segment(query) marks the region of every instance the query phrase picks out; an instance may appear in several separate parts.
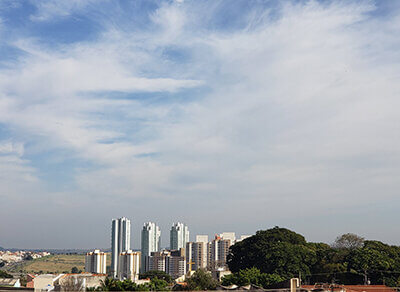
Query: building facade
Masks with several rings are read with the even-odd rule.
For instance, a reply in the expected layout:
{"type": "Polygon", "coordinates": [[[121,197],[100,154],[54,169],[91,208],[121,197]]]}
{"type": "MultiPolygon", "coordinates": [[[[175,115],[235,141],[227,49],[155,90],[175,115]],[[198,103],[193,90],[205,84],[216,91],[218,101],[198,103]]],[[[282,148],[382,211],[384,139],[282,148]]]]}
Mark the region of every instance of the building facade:
{"type": "Polygon", "coordinates": [[[112,251],[111,252],[111,273],[114,278],[117,278],[118,268],[119,255],[123,252],[130,250],[130,233],[131,227],[130,220],[124,217],[112,220],[111,244],[112,251]]]}
{"type": "Polygon", "coordinates": [[[189,271],[195,271],[198,269],[203,268],[203,269],[207,268],[208,262],[208,242],[188,242],[186,245],[186,263],[187,265],[186,270],[189,271]]]}
{"type": "Polygon", "coordinates": [[[179,250],[169,251],[166,250],[158,252],[152,252],[150,256],[148,257],[149,261],[149,270],[163,271],[171,275],[171,277],[175,279],[181,276],[186,274],[186,267],[185,252],[183,248],[179,250]]]}
{"type": "Polygon", "coordinates": [[[99,274],[106,274],[106,266],[107,254],[103,252],[100,252],[100,250],[95,250],[94,252],[90,252],[86,254],[85,261],[85,271],[90,273],[99,274]]]}
{"type": "Polygon", "coordinates": [[[139,252],[134,252],[130,250],[120,253],[119,258],[118,275],[118,279],[122,280],[129,279],[133,281],[135,281],[139,279],[139,275],[140,263],[141,253],[139,252]]]}
{"type": "Polygon", "coordinates": [[[148,258],[152,252],[160,251],[161,241],[161,232],[159,227],[155,223],[151,222],[148,222],[144,224],[141,235],[141,271],[144,272],[149,271],[149,263],[148,258]]]}
{"type": "Polygon", "coordinates": [[[170,231],[170,249],[173,250],[178,250],[186,247],[186,243],[189,242],[189,233],[188,226],[187,226],[183,223],[177,222],[179,223],[173,223],[173,224],[170,231]]]}
{"type": "Polygon", "coordinates": [[[229,249],[232,244],[231,239],[224,239],[217,235],[216,235],[214,240],[209,244],[209,251],[208,268],[211,270],[224,269],[228,269],[227,262],[227,256],[229,252],[229,249]]]}

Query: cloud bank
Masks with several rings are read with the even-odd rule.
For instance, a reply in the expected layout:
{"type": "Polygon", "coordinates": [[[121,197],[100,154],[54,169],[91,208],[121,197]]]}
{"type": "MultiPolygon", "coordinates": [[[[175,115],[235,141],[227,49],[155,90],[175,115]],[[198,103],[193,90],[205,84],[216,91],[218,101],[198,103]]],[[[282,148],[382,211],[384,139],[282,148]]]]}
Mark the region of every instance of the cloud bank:
{"type": "Polygon", "coordinates": [[[396,215],[400,145],[398,108],[399,104],[399,7],[384,7],[372,1],[327,2],[323,1],[285,1],[281,3],[237,1],[179,1],[120,3],[112,6],[109,2],[71,1],[66,4],[49,1],[34,1],[29,8],[22,6],[2,8],[0,35],[14,34],[1,40],[6,56],[0,62],[0,157],[2,173],[0,180],[1,203],[11,207],[0,216],[1,221],[12,219],[13,226],[1,227],[0,233],[9,235],[1,245],[24,247],[107,247],[109,243],[109,224],[112,217],[127,216],[133,220],[135,247],[139,247],[139,230],[143,221],[154,220],[162,226],[165,245],[171,221],[182,220],[188,223],[193,233],[213,233],[232,230],[244,234],[277,225],[293,228],[313,240],[330,242],[340,233],[352,232],[398,244],[400,239],[390,226],[396,215]],[[12,28],[11,21],[16,10],[26,14],[33,28],[12,28]],[[69,28],[75,20],[83,27],[93,27],[84,38],[69,28]],[[44,228],[56,230],[57,236],[47,240],[44,228]]]}

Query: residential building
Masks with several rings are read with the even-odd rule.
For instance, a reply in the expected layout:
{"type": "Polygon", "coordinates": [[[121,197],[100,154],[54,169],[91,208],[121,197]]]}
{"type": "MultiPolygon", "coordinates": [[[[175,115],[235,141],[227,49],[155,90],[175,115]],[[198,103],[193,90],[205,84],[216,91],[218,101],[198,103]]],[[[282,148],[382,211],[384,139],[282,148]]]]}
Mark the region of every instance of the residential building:
{"type": "Polygon", "coordinates": [[[151,222],[144,223],[141,235],[141,271],[144,272],[148,271],[149,269],[148,257],[150,256],[152,252],[160,251],[161,239],[161,232],[159,227],[155,223],[151,222]]]}
{"type": "Polygon", "coordinates": [[[224,232],[219,235],[222,239],[226,240],[230,240],[231,242],[231,244],[233,244],[237,241],[236,240],[235,232],[224,232]]]}
{"type": "Polygon", "coordinates": [[[155,252],[151,252],[151,254],[148,259],[149,269],[150,270],[154,270],[167,272],[167,264],[166,266],[167,261],[166,259],[169,255],[170,257],[170,252],[166,250],[162,250],[164,251],[155,252]]]}
{"type": "Polygon", "coordinates": [[[186,249],[182,248],[180,249],[171,251],[171,253],[169,257],[167,257],[167,266],[168,268],[167,273],[174,279],[175,279],[186,274],[186,265],[185,254],[185,250],[186,249]]]}
{"type": "Polygon", "coordinates": [[[186,247],[186,243],[189,242],[189,233],[188,226],[187,226],[183,223],[177,222],[179,223],[173,223],[173,224],[170,231],[170,249],[173,250],[179,250],[180,248],[184,248],[186,247]]]}
{"type": "Polygon", "coordinates": [[[166,250],[158,252],[152,252],[150,256],[148,257],[149,261],[149,270],[163,271],[169,274],[174,279],[186,274],[186,266],[185,253],[185,249],[178,250],[168,251],[166,250]]]}
{"type": "Polygon", "coordinates": [[[129,279],[133,281],[135,281],[139,279],[140,260],[141,253],[139,252],[134,252],[130,250],[120,253],[119,257],[118,278],[121,280],[129,279]]]}
{"type": "Polygon", "coordinates": [[[85,261],[85,271],[90,273],[101,274],[106,274],[106,266],[107,254],[103,252],[100,252],[100,250],[94,250],[94,252],[90,252],[86,254],[85,261]]]}
{"type": "Polygon", "coordinates": [[[210,243],[209,248],[209,255],[208,266],[211,270],[224,269],[228,269],[227,263],[226,261],[230,246],[234,243],[229,239],[224,239],[217,235],[216,235],[214,240],[210,243]]]}
{"type": "Polygon", "coordinates": [[[186,255],[187,267],[187,271],[195,271],[200,268],[207,268],[208,260],[208,243],[206,242],[188,242],[186,246],[186,255]]]}
{"type": "Polygon", "coordinates": [[[203,242],[208,243],[208,235],[196,235],[196,239],[195,242],[203,242]]]}
{"type": "Polygon", "coordinates": [[[112,258],[111,259],[111,273],[114,278],[118,277],[117,276],[118,270],[118,262],[120,253],[125,251],[130,250],[130,233],[131,227],[130,220],[124,217],[112,220],[111,244],[112,251],[111,254],[112,258]]]}

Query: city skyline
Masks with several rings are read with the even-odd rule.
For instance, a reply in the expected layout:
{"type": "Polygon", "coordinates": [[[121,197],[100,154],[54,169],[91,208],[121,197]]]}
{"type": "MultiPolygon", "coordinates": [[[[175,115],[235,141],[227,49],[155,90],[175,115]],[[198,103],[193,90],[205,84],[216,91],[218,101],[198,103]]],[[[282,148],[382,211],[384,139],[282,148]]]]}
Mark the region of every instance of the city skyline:
{"type": "Polygon", "coordinates": [[[394,223],[398,220],[400,179],[399,98],[400,54],[400,1],[359,0],[340,1],[310,0],[257,1],[245,0],[136,0],[76,0],[72,1],[30,0],[1,0],[0,5],[0,207],[0,246],[20,248],[103,248],[109,245],[109,221],[123,214],[132,220],[132,248],[140,247],[140,232],[143,222],[157,222],[162,231],[162,244],[168,245],[170,223],[178,221],[187,223],[192,234],[209,234],[234,231],[240,234],[253,234],[257,231],[279,226],[298,231],[314,242],[333,242],[336,236],[351,232],[363,237],[400,245],[400,236],[394,223]]]}

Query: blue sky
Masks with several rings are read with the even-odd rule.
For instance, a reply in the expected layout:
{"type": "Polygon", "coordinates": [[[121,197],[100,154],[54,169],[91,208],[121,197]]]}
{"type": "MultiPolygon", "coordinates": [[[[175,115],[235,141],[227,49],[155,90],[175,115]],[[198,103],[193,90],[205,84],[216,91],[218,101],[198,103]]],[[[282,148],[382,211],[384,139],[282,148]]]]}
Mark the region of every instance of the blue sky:
{"type": "Polygon", "coordinates": [[[330,242],[338,235],[349,232],[399,245],[400,237],[394,223],[398,221],[400,160],[399,109],[400,78],[400,4],[396,1],[113,1],[102,0],[38,1],[0,0],[0,205],[5,207],[0,214],[0,238],[0,246],[28,248],[85,248],[108,247],[111,218],[125,216],[132,220],[134,248],[139,248],[139,231],[144,221],[154,221],[161,226],[163,245],[167,245],[170,225],[176,221],[186,221],[193,235],[235,231],[239,234],[248,234],[278,225],[290,228],[305,235],[308,240],[330,242]]]}

